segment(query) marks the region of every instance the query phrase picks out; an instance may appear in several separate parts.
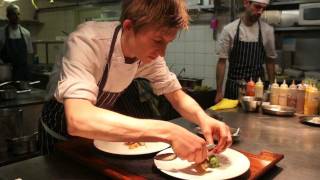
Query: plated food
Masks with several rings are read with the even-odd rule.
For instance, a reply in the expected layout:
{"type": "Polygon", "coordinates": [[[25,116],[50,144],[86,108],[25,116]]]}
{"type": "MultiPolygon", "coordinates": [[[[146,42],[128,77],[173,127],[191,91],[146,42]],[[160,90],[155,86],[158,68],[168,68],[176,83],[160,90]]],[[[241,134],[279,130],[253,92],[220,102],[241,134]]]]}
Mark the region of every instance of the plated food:
{"type": "MultiPolygon", "coordinates": [[[[207,164],[202,168],[204,171],[199,170],[199,164],[195,164],[185,160],[181,160],[180,158],[176,158],[173,160],[167,161],[159,160],[154,157],[154,162],[157,168],[164,173],[170,176],[182,179],[224,179],[228,179],[240,176],[248,170],[250,166],[250,161],[246,156],[239,152],[228,148],[223,152],[221,154],[215,155],[214,159],[208,158],[207,163],[215,165],[211,167],[207,164]],[[212,160],[212,162],[209,161],[212,160]]],[[[173,153],[172,148],[168,148],[158,153],[155,157],[160,156],[162,154],[166,154],[173,153]]]]}
{"type": "Polygon", "coordinates": [[[320,127],[320,117],[318,116],[302,116],[304,117],[300,117],[300,122],[311,126],[315,126],[320,127]]]}
{"type": "Polygon", "coordinates": [[[104,152],[113,154],[122,155],[139,155],[155,153],[170,147],[170,144],[159,142],[110,142],[98,140],[94,140],[94,146],[98,149],[104,152]]]}
{"type": "Polygon", "coordinates": [[[133,149],[137,148],[141,146],[145,146],[145,143],[143,142],[127,142],[123,143],[127,146],[128,146],[129,149],[133,149]]]}

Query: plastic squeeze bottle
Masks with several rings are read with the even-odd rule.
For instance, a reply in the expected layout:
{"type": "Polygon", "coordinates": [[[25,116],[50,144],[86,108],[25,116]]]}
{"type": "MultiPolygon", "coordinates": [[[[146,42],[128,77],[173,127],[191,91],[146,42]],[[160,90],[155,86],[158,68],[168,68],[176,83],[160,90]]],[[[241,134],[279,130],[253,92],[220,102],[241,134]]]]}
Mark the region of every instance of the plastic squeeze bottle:
{"type": "Polygon", "coordinates": [[[261,99],[263,98],[263,92],[264,88],[263,81],[262,83],[260,76],[258,80],[258,81],[255,85],[255,97],[261,99]]]}
{"type": "Polygon", "coordinates": [[[306,115],[316,115],[318,112],[319,101],[318,99],[319,93],[317,88],[313,85],[307,87],[306,92],[305,98],[304,113],[306,115]]]}
{"type": "Polygon", "coordinates": [[[251,77],[250,80],[247,84],[246,89],[246,95],[249,96],[255,96],[255,84],[253,80],[252,79],[251,77]]]}
{"type": "Polygon", "coordinates": [[[276,79],[275,80],[274,82],[271,86],[271,99],[270,97],[271,101],[271,105],[278,105],[279,103],[279,86],[276,79]]]}
{"type": "Polygon", "coordinates": [[[284,80],[280,87],[279,92],[279,105],[283,106],[287,106],[287,102],[288,90],[288,85],[287,85],[285,80],[284,80]]]}
{"type": "Polygon", "coordinates": [[[297,87],[294,80],[293,80],[291,85],[289,87],[287,101],[287,106],[289,106],[295,108],[296,108],[297,100],[297,87]]]}
{"type": "Polygon", "coordinates": [[[304,113],[305,96],[305,86],[303,84],[299,84],[297,88],[297,95],[296,110],[297,113],[302,114],[304,113]]]}

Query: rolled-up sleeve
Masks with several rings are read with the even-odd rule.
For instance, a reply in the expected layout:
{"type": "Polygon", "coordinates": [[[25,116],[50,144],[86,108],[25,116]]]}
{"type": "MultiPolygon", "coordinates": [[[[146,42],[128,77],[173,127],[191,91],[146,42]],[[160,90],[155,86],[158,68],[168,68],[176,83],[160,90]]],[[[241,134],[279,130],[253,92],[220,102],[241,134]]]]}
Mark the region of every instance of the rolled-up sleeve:
{"type": "Polygon", "coordinates": [[[99,58],[103,58],[101,53],[99,53],[99,47],[96,42],[94,38],[90,38],[89,39],[90,35],[81,35],[81,31],[78,33],[72,34],[69,38],[66,43],[66,52],[62,60],[62,70],[61,70],[57,88],[55,94],[56,99],[62,103],[63,99],[69,98],[86,99],[90,101],[95,105],[98,92],[97,81],[99,62],[99,58]]]}
{"type": "Polygon", "coordinates": [[[228,59],[229,55],[229,52],[231,48],[231,38],[228,31],[224,28],[220,35],[219,40],[218,38],[218,43],[217,54],[219,58],[224,58],[228,59]]]}
{"type": "Polygon", "coordinates": [[[166,64],[164,58],[159,56],[159,57],[152,62],[147,64],[141,64],[138,70],[137,75],[136,77],[145,78],[149,80],[153,89],[154,93],[157,95],[161,95],[165,94],[181,89],[181,86],[175,74],[169,71],[169,69],[166,64]]]}
{"type": "Polygon", "coordinates": [[[269,28],[271,29],[267,31],[267,40],[265,49],[266,51],[266,56],[272,59],[276,59],[277,57],[276,49],[275,47],[275,43],[274,28],[272,27],[269,28]]]}

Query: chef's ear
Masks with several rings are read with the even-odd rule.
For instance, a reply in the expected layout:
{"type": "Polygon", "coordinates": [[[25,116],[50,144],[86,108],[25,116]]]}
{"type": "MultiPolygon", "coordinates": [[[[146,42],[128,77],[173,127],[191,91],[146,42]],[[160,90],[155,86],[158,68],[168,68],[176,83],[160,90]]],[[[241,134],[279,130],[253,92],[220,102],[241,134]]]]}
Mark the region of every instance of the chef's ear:
{"type": "Polygon", "coordinates": [[[133,31],[134,26],[133,25],[133,21],[129,19],[125,19],[122,24],[122,27],[124,31],[133,31]]]}

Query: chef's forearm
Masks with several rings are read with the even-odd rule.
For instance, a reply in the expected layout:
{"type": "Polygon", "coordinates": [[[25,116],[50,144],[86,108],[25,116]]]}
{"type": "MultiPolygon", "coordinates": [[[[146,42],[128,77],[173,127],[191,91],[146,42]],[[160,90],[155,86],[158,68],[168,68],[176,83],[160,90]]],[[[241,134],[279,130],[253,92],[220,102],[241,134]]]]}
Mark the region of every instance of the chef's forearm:
{"type": "Polygon", "coordinates": [[[273,81],[275,77],[275,60],[271,58],[267,58],[266,62],[266,66],[268,75],[269,81],[273,81]]]}
{"type": "Polygon", "coordinates": [[[223,83],[225,73],[226,59],[224,59],[220,58],[218,61],[216,68],[216,81],[217,91],[220,91],[221,93],[222,89],[223,83]]]}
{"type": "Polygon", "coordinates": [[[78,136],[91,139],[97,139],[109,141],[118,141],[122,142],[135,141],[151,141],[149,142],[155,141],[170,142],[170,131],[175,128],[176,128],[174,124],[164,121],[154,120],[138,119],[120,114],[115,112],[95,107],[89,101],[80,99],[66,99],[64,102],[68,129],[68,133],[73,136],[78,136]]]}

